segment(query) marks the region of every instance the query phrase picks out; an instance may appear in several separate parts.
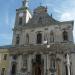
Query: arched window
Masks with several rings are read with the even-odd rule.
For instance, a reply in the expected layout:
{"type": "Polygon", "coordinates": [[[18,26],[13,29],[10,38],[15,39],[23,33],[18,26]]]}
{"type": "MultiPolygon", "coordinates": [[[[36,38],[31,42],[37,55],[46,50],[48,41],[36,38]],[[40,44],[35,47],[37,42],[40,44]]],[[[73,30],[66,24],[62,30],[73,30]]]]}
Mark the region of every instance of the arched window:
{"type": "Polygon", "coordinates": [[[68,41],[68,35],[67,31],[64,31],[63,34],[63,39],[64,41],[68,41]]]}
{"type": "Polygon", "coordinates": [[[54,34],[52,30],[50,33],[50,41],[51,43],[54,42],[54,34]]]}
{"type": "Polygon", "coordinates": [[[41,44],[42,42],[42,35],[43,34],[39,33],[37,35],[37,44],[41,44]]]}
{"type": "Polygon", "coordinates": [[[19,45],[20,41],[20,37],[18,33],[16,37],[16,45],[19,45]]]}
{"type": "Polygon", "coordinates": [[[12,66],[11,75],[15,75],[16,73],[16,63],[13,63],[12,66]]]}
{"type": "Polygon", "coordinates": [[[29,44],[29,36],[30,35],[26,34],[26,44],[29,44]]]}

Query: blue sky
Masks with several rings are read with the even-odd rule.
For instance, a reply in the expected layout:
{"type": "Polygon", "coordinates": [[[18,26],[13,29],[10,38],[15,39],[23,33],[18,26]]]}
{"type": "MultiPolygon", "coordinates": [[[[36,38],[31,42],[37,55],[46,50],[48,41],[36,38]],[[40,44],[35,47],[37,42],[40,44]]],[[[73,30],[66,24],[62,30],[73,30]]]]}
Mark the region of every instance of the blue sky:
{"type": "MultiPolygon", "coordinates": [[[[12,33],[12,29],[14,26],[15,19],[16,9],[17,8],[21,7],[22,3],[22,0],[0,0],[0,46],[3,45],[8,45],[12,43],[12,35],[13,37],[12,33]]],[[[38,6],[39,6],[41,2],[42,4],[43,5],[48,7],[48,13],[51,14],[52,13],[54,18],[60,21],[73,20],[75,20],[75,0],[29,0],[30,2],[29,1],[29,6],[30,10],[32,10],[38,6]]],[[[73,33],[75,33],[75,26],[74,29],[73,33]]],[[[75,36],[74,34],[74,38],[75,40],[75,36]]]]}

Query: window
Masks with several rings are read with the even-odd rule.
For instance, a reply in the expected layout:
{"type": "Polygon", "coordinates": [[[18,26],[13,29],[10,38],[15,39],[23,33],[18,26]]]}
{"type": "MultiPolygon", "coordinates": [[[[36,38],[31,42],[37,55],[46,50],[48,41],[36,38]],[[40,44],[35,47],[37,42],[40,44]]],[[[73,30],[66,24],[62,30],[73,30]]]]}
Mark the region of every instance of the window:
{"type": "Polygon", "coordinates": [[[68,41],[68,34],[65,30],[63,33],[63,39],[64,41],[68,41]]]}
{"type": "Polygon", "coordinates": [[[16,45],[19,45],[20,40],[19,33],[16,38],[16,45]]]}
{"type": "Polygon", "coordinates": [[[12,66],[11,75],[15,75],[16,73],[16,64],[13,64],[12,66]]]}
{"type": "Polygon", "coordinates": [[[54,42],[54,34],[51,30],[50,37],[50,41],[51,43],[54,42]]]}
{"type": "Polygon", "coordinates": [[[42,19],[43,18],[39,17],[38,23],[42,24],[42,19]]]}
{"type": "Polygon", "coordinates": [[[22,17],[20,17],[19,20],[19,25],[22,25],[22,17]]]}
{"type": "Polygon", "coordinates": [[[1,75],[5,75],[5,68],[2,68],[1,75]]]}
{"type": "Polygon", "coordinates": [[[36,63],[41,64],[41,56],[42,55],[38,54],[36,56],[36,63]]]}
{"type": "Polygon", "coordinates": [[[13,55],[13,59],[16,60],[17,59],[17,55],[13,55]]]}
{"type": "Polygon", "coordinates": [[[4,54],[4,58],[2,59],[6,60],[7,58],[7,54],[4,54]]]}
{"type": "Polygon", "coordinates": [[[29,44],[29,36],[30,35],[26,34],[26,44],[29,44]]]}
{"type": "Polygon", "coordinates": [[[37,44],[41,44],[42,42],[42,35],[43,34],[39,33],[37,35],[37,44]]]}

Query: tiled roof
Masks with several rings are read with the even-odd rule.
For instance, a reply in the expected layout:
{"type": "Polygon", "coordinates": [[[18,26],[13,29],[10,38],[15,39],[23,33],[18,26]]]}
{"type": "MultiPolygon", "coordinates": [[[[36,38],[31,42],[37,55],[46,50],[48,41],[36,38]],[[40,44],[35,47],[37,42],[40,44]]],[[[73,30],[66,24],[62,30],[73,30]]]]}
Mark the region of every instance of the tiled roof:
{"type": "Polygon", "coordinates": [[[10,45],[6,45],[4,46],[0,46],[0,49],[4,48],[2,49],[7,48],[5,49],[9,48],[12,48],[14,46],[10,45]]]}

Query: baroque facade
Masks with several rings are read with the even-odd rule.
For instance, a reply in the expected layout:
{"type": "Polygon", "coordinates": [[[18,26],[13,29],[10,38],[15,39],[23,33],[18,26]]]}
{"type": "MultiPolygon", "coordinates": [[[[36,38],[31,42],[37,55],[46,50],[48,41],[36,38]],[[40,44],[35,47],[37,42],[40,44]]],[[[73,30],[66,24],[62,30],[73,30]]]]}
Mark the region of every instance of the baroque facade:
{"type": "Polygon", "coordinates": [[[55,20],[52,16],[52,15],[50,16],[47,11],[48,10],[47,7],[41,6],[40,6],[35,9],[34,10],[32,15],[31,13],[28,6],[28,0],[23,0],[22,5],[22,7],[18,9],[16,9],[16,14],[15,25],[13,31],[13,35],[12,46],[8,47],[2,47],[0,48],[0,52],[2,55],[2,57],[4,56],[4,58],[1,59],[0,68],[0,75],[75,75],[75,47],[73,41],[73,28],[74,22],[72,21],[66,21],[62,22],[55,20]],[[3,63],[7,65],[3,66],[2,65],[3,63]],[[3,54],[2,53],[2,51],[5,53],[3,54]],[[7,61],[6,59],[7,57],[7,61]],[[2,61],[3,60],[5,61],[2,61]]]}

